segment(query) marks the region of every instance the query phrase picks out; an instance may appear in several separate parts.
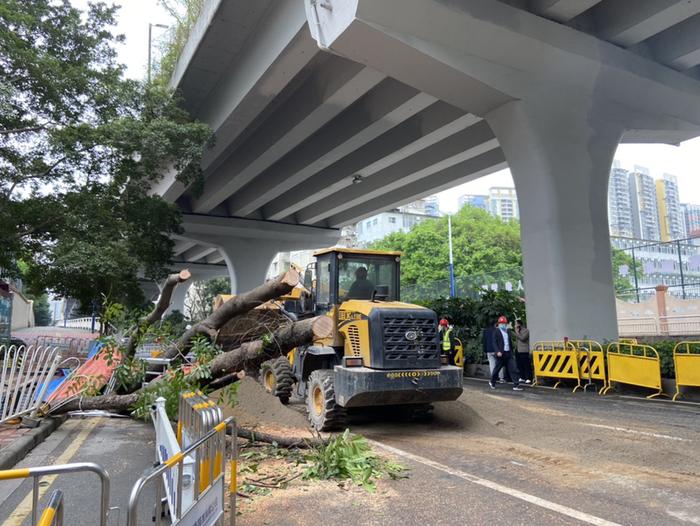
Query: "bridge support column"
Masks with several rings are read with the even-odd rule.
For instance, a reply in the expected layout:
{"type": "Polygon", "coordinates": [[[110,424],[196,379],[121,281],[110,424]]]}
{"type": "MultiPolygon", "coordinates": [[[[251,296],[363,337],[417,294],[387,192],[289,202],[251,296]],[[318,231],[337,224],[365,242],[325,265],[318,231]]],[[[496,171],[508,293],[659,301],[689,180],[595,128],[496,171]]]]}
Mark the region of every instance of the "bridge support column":
{"type": "Polygon", "coordinates": [[[583,339],[612,340],[617,338],[617,324],[607,212],[607,195],[610,166],[624,128],[613,118],[614,112],[595,107],[595,99],[559,100],[554,96],[546,101],[511,101],[486,116],[501,145],[513,174],[520,208],[521,234],[528,319],[533,343],[538,340],[583,339]]]}
{"type": "Polygon", "coordinates": [[[264,283],[269,266],[277,252],[288,250],[285,245],[275,240],[233,239],[220,243],[219,249],[224,257],[228,268],[231,285],[231,293],[235,294],[248,291],[264,283]]]}

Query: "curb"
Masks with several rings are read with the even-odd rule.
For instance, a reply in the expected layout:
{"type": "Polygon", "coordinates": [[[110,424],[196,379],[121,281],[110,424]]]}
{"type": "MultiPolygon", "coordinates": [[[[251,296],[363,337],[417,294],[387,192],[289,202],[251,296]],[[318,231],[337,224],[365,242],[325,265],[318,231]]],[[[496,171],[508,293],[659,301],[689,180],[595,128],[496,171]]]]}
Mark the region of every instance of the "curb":
{"type": "Polygon", "coordinates": [[[42,442],[67,419],[67,415],[53,417],[48,417],[42,420],[38,427],[29,431],[3,450],[0,454],[0,470],[11,469],[28,454],[31,450],[42,442]]]}

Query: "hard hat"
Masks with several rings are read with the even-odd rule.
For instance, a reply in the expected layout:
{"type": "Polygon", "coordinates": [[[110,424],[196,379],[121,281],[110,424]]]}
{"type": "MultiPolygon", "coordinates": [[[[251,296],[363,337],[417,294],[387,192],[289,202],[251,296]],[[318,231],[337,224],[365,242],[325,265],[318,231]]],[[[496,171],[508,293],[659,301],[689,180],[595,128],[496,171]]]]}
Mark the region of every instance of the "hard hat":
{"type": "Polygon", "coordinates": [[[508,322],[507,318],[504,316],[500,316],[498,319],[498,323],[501,324],[507,324],[508,322]]]}
{"type": "Polygon", "coordinates": [[[440,320],[439,325],[441,326],[445,326],[445,327],[449,326],[449,323],[447,319],[444,318],[440,320]]]}

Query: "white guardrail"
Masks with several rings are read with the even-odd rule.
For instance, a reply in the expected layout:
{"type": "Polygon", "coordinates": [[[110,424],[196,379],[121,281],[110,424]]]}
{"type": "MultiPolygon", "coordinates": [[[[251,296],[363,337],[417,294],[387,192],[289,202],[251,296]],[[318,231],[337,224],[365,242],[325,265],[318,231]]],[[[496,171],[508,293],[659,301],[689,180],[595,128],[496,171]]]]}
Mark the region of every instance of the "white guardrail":
{"type": "Polygon", "coordinates": [[[50,381],[53,377],[61,358],[57,347],[28,346],[0,346],[0,423],[29,414],[33,414],[40,406],[50,381]]]}
{"type": "MultiPolygon", "coordinates": [[[[57,327],[76,328],[74,329],[91,330],[92,326],[93,317],[82,317],[84,318],[79,318],[63,320],[57,320],[53,325],[57,327]]],[[[99,332],[101,328],[100,318],[96,316],[94,330],[99,332]]]]}
{"type": "Polygon", "coordinates": [[[618,328],[620,336],[679,336],[700,335],[700,315],[682,315],[677,316],[618,318],[618,328]]]}

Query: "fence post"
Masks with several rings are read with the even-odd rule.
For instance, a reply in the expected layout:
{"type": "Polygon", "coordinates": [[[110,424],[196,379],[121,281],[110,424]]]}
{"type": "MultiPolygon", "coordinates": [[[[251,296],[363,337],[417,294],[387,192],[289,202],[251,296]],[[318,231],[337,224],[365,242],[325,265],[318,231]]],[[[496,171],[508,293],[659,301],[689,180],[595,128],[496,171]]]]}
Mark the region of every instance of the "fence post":
{"type": "Polygon", "coordinates": [[[680,277],[681,279],[682,297],[685,301],[686,295],[684,277],[683,265],[681,247],[680,240],[676,241],[679,264],[680,277]]]}
{"type": "Polygon", "coordinates": [[[668,324],[666,302],[666,291],[668,290],[668,286],[662,284],[655,287],[656,294],[657,310],[658,332],[662,335],[668,335],[668,324]]]}
{"type": "Polygon", "coordinates": [[[638,281],[637,268],[635,252],[634,246],[632,249],[633,268],[634,276],[634,281],[637,304],[638,303],[640,302],[639,293],[638,281]]]}

